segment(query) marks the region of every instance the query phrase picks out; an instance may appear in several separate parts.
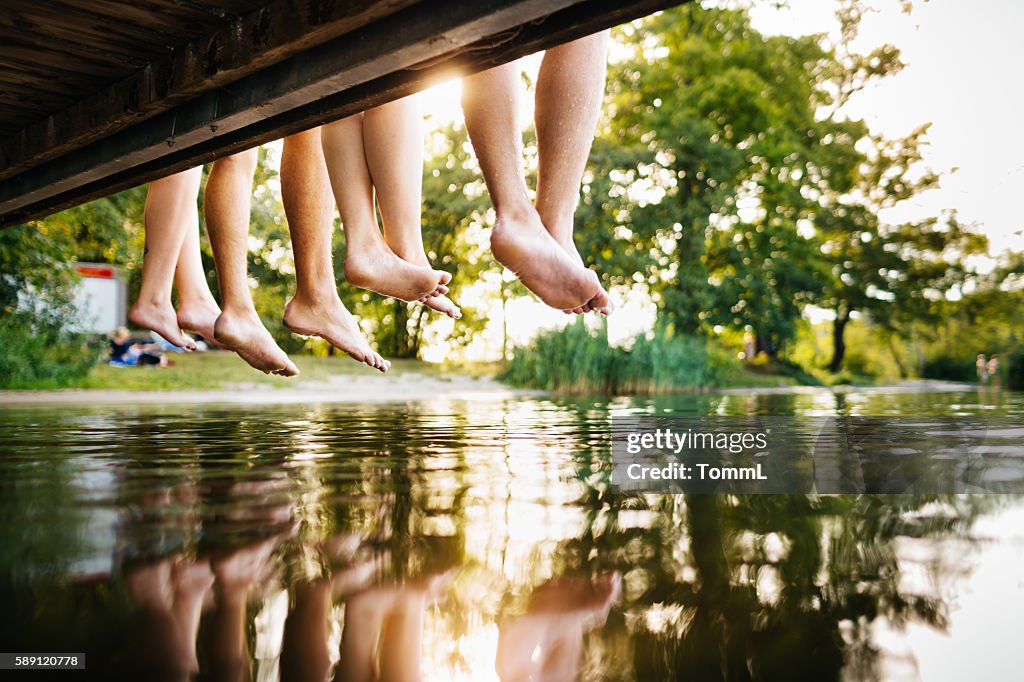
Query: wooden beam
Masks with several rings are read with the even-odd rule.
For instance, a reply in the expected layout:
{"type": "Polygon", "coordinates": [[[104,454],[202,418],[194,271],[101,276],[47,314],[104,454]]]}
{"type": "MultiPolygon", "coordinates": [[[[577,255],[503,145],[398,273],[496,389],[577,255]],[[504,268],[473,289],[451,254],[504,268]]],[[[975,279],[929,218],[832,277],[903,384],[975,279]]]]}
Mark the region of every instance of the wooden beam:
{"type": "MultiPolygon", "coordinates": [[[[263,7],[231,21],[222,29],[168,50],[165,58],[149,61],[133,75],[110,85],[102,90],[0,142],[0,180],[89,144],[110,134],[172,109],[179,104],[218,87],[222,87],[273,64],[414,4],[417,0],[268,0],[263,7]]],[[[153,49],[142,42],[136,50],[153,49]]],[[[38,61],[32,62],[34,68],[42,68],[38,61]]]]}
{"type": "Polygon", "coordinates": [[[411,94],[447,77],[475,72],[677,4],[680,0],[481,0],[473,3],[449,3],[442,12],[435,3],[419,3],[341,38],[310,49],[223,88],[179,105],[166,112],[0,183],[0,226],[17,224],[172,173],[411,94]]]}

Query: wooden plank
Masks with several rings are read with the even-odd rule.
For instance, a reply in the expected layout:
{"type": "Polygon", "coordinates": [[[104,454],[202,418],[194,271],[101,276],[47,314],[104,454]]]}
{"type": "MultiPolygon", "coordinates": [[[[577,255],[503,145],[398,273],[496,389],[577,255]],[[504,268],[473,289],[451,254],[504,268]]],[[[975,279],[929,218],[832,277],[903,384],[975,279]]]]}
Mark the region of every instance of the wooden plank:
{"type": "MultiPolygon", "coordinates": [[[[93,142],[109,134],[169,110],[186,100],[226,84],[414,4],[417,0],[266,0],[266,5],[230,23],[219,31],[190,42],[128,77],[24,130],[17,135],[0,141],[0,180],[93,142]]],[[[437,12],[444,3],[431,3],[437,12]]]]}
{"type": "Polygon", "coordinates": [[[355,34],[342,45],[335,41],[233,84],[230,92],[213,92],[111,137],[99,144],[0,184],[0,226],[15,224],[174,172],[410,94],[446,77],[473,72],[679,3],[671,0],[641,0],[634,2],[591,0],[565,3],[565,7],[545,18],[538,3],[492,0],[447,13],[422,15],[423,8],[412,8],[355,34]]]}

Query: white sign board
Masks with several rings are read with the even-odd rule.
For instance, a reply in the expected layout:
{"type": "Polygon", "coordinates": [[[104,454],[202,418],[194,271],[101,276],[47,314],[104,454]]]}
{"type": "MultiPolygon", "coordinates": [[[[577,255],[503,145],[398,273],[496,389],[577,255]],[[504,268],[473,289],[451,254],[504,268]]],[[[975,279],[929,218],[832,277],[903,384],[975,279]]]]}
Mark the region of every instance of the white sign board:
{"type": "Polygon", "coordinates": [[[104,264],[84,263],[75,263],[75,269],[80,278],[75,295],[75,305],[80,315],[79,323],[75,325],[76,331],[107,334],[117,328],[126,324],[126,285],[119,275],[116,267],[104,264]]]}

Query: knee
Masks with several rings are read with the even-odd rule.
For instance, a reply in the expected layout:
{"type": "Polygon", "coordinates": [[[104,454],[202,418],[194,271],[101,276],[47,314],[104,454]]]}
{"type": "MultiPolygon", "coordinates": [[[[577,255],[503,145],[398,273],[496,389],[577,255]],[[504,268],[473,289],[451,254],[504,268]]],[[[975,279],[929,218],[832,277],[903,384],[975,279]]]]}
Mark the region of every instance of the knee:
{"type": "Polygon", "coordinates": [[[213,170],[219,173],[242,174],[250,175],[255,171],[258,155],[258,149],[254,148],[214,161],[213,170]]]}

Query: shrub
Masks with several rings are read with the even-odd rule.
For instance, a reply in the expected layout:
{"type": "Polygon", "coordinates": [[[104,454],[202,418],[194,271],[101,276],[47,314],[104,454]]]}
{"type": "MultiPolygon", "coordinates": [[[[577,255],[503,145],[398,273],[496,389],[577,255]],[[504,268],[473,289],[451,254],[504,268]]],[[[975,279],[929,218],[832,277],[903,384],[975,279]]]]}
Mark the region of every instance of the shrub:
{"type": "Polygon", "coordinates": [[[955,381],[973,381],[977,378],[976,359],[972,357],[963,357],[944,353],[926,359],[922,367],[922,376],[925,378],[955,381]]]}
{"type": "Polygon", "coordinates": [[[67,332],[57,315],[22,312],[12,312],[0,316],[0,388],[51,388],[63,386],[85,375],[96,362],[103,349],[98,344],[90,349],[86,335],[67,332]]]}
{"type": "Polygon", "coordinates": [[[1016,351],[1009,356],[1006,368],[1006,383],[1009,388],[1024,390],[1024,352],[1020,351],[1016,351]]]}
{"type": "Polygon", "coordinates": [[[727,358],[725,353],[715,353],[704,340],[687,337],[674,337],[663,331],[659,331],[650,336],[640,336],[629,350],[610,346],[605,335],[587,329],[581,319],[563,329],[541,333],[529,346],[516,349],[514,356],[500,378],[515,385],[568,393],[645,394],[670,393],[696,389],[714,384],[727,358]]]}

